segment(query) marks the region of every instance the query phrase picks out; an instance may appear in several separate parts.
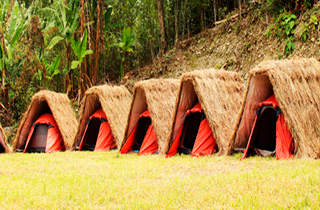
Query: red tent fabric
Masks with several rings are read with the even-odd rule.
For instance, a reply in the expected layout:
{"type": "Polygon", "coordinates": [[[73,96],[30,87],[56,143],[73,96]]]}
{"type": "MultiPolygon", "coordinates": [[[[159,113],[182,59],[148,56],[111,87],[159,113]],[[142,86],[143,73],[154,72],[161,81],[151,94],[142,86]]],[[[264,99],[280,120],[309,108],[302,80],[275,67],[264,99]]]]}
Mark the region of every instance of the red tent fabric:
{"type": "Polygon", "coordinates": [[[156,135],[154,131],[153,124],[151,124],[148,129],[142,144],[138,154],[140,155],[155,154],[158,150],[158,146],[157,139],[156,135]]]}
{"type": "MultiPolygon", "coordinates": [[[[154,131],[153,124],[151,124],[148,129],[144,138],[138,154],[140,155],[155,154],[158,150],[158,146],[157,139],[156,135],[154,131]]],[[[133,150],[132,149],[132,148],[136,140],[136,138],[138,131],[138,124],[140,123],[137,123],[137,124],[129,136],[127,140],[123,146],[120,152],[122,153],[120,154],[125,154],[133,150]]],[[[149,110],[146,110],[146,111],[142,113],[139,117],[139,118],[146,117],[150,117],[150,113],[149,110]]]]}
{"type": "MultiPolygon", "coordinates": [[[[293,155],[294,148],[293,145],[293,139],[291,134],[287,127],[287,125],[284,119],[283,113],[281,111],[276,122],[276,159],[287,159],[294,156],[293,155]]],[[[248,150],[249,151],[252,147],[253,149],[253,135],[254,129],[257,124],[257,122],[258,116],[256,115],[254,122],[249,139],[246,150],[245,149],[244,154],[241,160],[249,156],[248,150]]],[[[275,108],[278,108],[279,106],[277,102],[274,94],[268,98],[268,99],[263,102],[259,102],[259,107],[261,107],[265,105],[271,105],[275,108]]]]}
{"type": "MultiPolygon", "coordinates": [[[[99,119],[102,121],[101,122],[97,139],[94,151],[99,152],[105,152],[110,150],[111,149],[116,148],[116,144],[114,140],[114,138],[112,134],[111,128],[107,120],[107,118],[104,112],[101,107],[100,108],[96,110],[96,112],[92,115],[91,115],[89,119],[91,120],[94,118],[99,119]]],[[[84,141],[85,135],[87,131],[89,124],[87,124],[79,147],[79,151],[81,151],[82,150],[85,143],[84,141]]]]}
{"type": "Polygon", "coordinates": [[[59,151],[65,151],[65,148],[62,137],[56,122],[54,118],[51,114],[46,113],[46,114],[41,115],[35,122],[31,128],[27,139],[25,147],[24,152],[25,153],[35,128],[37,124],[49,125],[48,129],[46,146],[45,151],[47,153],[51,153],[59,151]]]}
{"type": "MultiPolygon", "coordinates": [[[[217,150],[217,145],[214,136],[213,137],[212,131],[206,118],[201,121],[196,138],[191,154],[192,157],[196,157],[204,155],[211,155],[211,154],[216,152],[217,150]]],[[[170,157],[175,155],[179,146],[182,132],[184,126],[181,126],[181,127],[173,143],[170,148],[168,153],[166,157],[170,157]]],[[[192,113],[203,113],[203,111],[200,103],[197,103],[194,107],[186,112],[188,116],[192,113]]]]}

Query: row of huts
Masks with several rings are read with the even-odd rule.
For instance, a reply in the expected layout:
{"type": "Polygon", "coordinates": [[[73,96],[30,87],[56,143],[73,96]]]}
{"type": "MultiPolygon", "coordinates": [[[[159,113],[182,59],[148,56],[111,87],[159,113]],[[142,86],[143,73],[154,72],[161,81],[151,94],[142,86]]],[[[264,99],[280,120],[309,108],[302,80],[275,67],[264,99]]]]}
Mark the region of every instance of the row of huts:
{"type": "MultiPolygon", "coordinates": [[[[140,155],[153,154],[163,154],[170,157],[178,153],[189,154],[194,157],[216,153],[223,155],[229,155],[237,151],[245,152],[242,158],[255,154],[265,156],[275,155],[277,159],[286,159],[294,156],[300,157],[318,158],[320,151],[320,63],[314,59],[299,59],[295,60],[269,61],[263,62],[250,71],[247,83],[243,83],[239,75],[235,72],[213,69],[190,72],[183,75],[180,80],[170,79],[152,79],[136,83],[133,90],[133,97],[125,87],[117,87],[106,85],[92,87],[85,94],[83,99],[78,123],[70,104],[68,97],[64,94],[47,91],[40,91],[32,97],[31,103],[22,119],[12,148],[13,152],[44,152],[49,153],[68,150],[91,151],[98,151],[102,152],[117,149],[121,153],[136,152],[140,155]]],[[[3,130],[0,125],[0,152],[10,152],[3,130]]]]}

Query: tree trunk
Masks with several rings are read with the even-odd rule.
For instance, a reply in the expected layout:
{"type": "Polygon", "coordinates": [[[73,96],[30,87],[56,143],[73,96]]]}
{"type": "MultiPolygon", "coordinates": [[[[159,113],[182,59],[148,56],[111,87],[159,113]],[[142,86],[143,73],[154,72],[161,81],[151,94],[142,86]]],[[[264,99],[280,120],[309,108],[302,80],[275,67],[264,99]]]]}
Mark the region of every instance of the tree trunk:
{"type": "Polygon", "coordinates": [[[216,8],[217,4],[216,6],[216,0],[213,0],[213,5],[214,3],[213,7],[214,5],[214,22],[218,21],[217,20],[217,6],[216,8]]]}
{"type": "Polygon", "coordinates": [[[182,5],[183,11],[183,26],[182,33],[182,37],[184,37],[185,33],[186,18],[186,8],[187,0],[186,0],[182,3],[183,7],[182,5]]]}
{"type": "Polygon", "coordinates": [[[7,68],[6,70],[6,66],[4,63],[4,67],[2,73],[2,79],[3,95],[3,105],[6,107],[8,107],[9,103],[8,88],[9,88],[8,84],[5,83],[7,68]]]}
{"type": "Polygon", "coordinates": [[[97,23],[96,38],[95,55],[95,59],[94,68],[92,72],[92,83],[94,86],[97,82],[97,73],[98,69],[99,57],[100,52],[99,52],[100,34],[100,29],[102,13],[102,1],[100,0],[98,0],[97,7],[97,23]]]}
{"type": "Polygon", "coordinates": [[[149,40],[150,49],[152,60],[153,63],[154,61],[155,55],[154,54],[154,50],[153,37],[150,37],[149,40]]]}
{"type": "MultiPolygon", "coordinates": [[[[80,64],[79,69],[79,80],[78,87],[79,95],[78,102],[79,104],[81,100],[83,95],[82,89],[83,85],[83,81],[82,77],[83,71],[83,66],[84,65],[80,64]]],[[[86,0],[81,0],[80,4],[81,6],[81,32],[80,30],[81,35],[79,36],[83,36],[84,30],[84,23],[85,21],[84,14],[85,16],[84,11],[84,1],[86,0]]]]}
{"type": "Polygon", "coordinates": [[[298,18],[300,16],[301,10],[302,9],[301,6],[303,2],[301,1],[303,0],[296,0],[295,5],[294,13],[298,18]]]}
{"type": "Polygon", "coordinates": [[[160,55],[161,56],[166,52],[167,48],[167,41],[165,25],[164,15],[163,0],[157,0],[158,10],[159,19],[160,27],[161,38],[160,39],[161,44],[160,55]]]}
{"type": "Polygon", "coordinates": [[[122,77],[124,77],[127,71],[127,64],[126,51],[124,51],[124,56],[123,69],[123,73],[122,77]]]}
{"type": "Polygon", "coordinates": [[[239,0],[239,18],[241,21],[241,0],[239,0]]]}
{"type": "Polygon", "coordinates": [[[200,12],[201,26],[201,31],[203,31],[205,26],[204,25],[204,12],[203,3],[200,8],[200,12]]]}
{"type": "Polygon", "coordinates": [[[179,0],[175,0],[174,2],[174,6],[175,20],[175,45],[177,45],[179,33],[178,23],[179,17],[179,0]]]}
{"type": "MultiPolygon", "coordinates": [[[[150,23],[151,28],[150,26],[150,30],[148,36],[149,34],[149,45],[152,58],[152,62],[154,62],[155,57],[154,46],[154,27],[153,18],[152,20],[151,16],[149,12],[148,18],[150,23]]],[[[140,65],[140,59],[138,55],[139,61],[139,67],[140,65]]],[[[140,67],[139,68],[140,70],[140,67]]]]}

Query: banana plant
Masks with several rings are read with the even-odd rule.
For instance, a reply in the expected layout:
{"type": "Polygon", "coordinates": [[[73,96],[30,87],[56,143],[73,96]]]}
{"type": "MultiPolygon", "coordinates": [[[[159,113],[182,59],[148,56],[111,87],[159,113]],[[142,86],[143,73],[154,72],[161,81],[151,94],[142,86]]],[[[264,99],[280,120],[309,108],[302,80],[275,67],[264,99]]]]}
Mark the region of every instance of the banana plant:
{"type": "Polygon", "coordinates": [[[48,73],[50,74],[45,76],[48,80],[52,80],[54,77],[55,76],[61,73],[59,70],[59,66],[61,61],[61,59],[60,55],[58,55],[55,60],[55,61],[50,64],[48,64],[48,62],[43,58],[42,60],[45,65],[47,72],[48,73]]]}
{"type": "MultiPolygon", "coordinates": [[[[53,15],[52,19],[47,22],[49,23],[43,31],[44,33],[55,27],[58,27],[59,35],[56,36],[52,38],[46,49],[50,50],[61,41],[67,39],[68,34],[73,34],[77,29],[79,25],[80,20],[79,18],[80,16],[77,7],[79,0],[74,1],[70,2],[69,6],[65,5],[64,0],[58,0],[56,3],[55,7],[47,7],[39,10],[38,12],[41,13],[52,13],[53,15]]],[[[45,37],[45,40],[47,40],[47,37],[45,37]]]]}
{"type": "Polygon", "coordinates": [[[118,43],[114,43],[109,46],[112,47],[118,47],[122,49],[123,55],[121,58],[122,64],[121,62],[120,71],[120,76],[122,79],[127,70],[127,53],[133,52],[132,46],[137,40],[135,37],[134,39],[134,35],[131,31],[130,27],[126,28],[124,28],[123,31],[121,39],[122,40],[118,43]]]}
{"type": "Polygon", "coordinates": [[[3,4],[1,9],[0,24],[0,34],[4,39],[0,41],[0,69],[3,70],[7,64],[11,64],[12,62],[12,54],[14,47],[16,44],[24,28],[24,22],[23,20],[24,18],[19,8],[19,4],[16,0],[12,9],[10,20],[9,22],[5,23],[6,14],[5,10],[9,10],[9,5],[3,4]]]}
{"type": "Polygon", "coordinates": [[[23,5],[20,9],[19,3],[16,1],[10,1],[6,0],[0,3],[0,62],[0,70],[2,71],[1,82],[1,88],[3,91],[4,105],[8,105],[9,98],[8,91],[9,88],[6,82],[6,76],[8,73],[7,66],[12,64],[12,56],[13,50],[24,28],[24,17],[22,12],[20,11],[24,9],[23,5]]]}
{"type": "Polygon", "coordinates": [[[83,36],[77,41],[75,41],[73,37],[69,35],[68,38],[71,44],[72,49],[75,55],[77,56],[78,60],[76,60],[72,61],[71,65],[71,69],[74,69],[81,65],[86,55],[93,53],[93,51],[91,50],[87,50],[87,39],[88,33],[87,35],[87,30],[85,30],[83,36]]]}

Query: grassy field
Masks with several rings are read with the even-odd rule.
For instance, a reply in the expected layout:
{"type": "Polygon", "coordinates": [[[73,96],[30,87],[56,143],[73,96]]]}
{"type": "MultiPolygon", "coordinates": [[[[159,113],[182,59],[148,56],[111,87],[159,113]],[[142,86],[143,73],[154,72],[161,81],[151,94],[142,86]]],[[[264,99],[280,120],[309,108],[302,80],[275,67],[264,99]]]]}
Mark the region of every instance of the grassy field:
{"type": "Polygon", "coordinates": [[[295,160],[277,161],[272,158],[263,158],[259,157],[249,158],[243,161],[239,161],[239,154],[231,157],[213,157],[191,158],[187,156],[178,156],[167,159],[161,156],[154,155],[141,157],[134,154],[120,155],[114,151],[106,153],[78,152],[71,152],[51,154],[12,154],[0,156],[0,209],[7,209],[161,209],[283,209],[287,208],[298,209],[320,209],[320,160],[295,160]]]}

